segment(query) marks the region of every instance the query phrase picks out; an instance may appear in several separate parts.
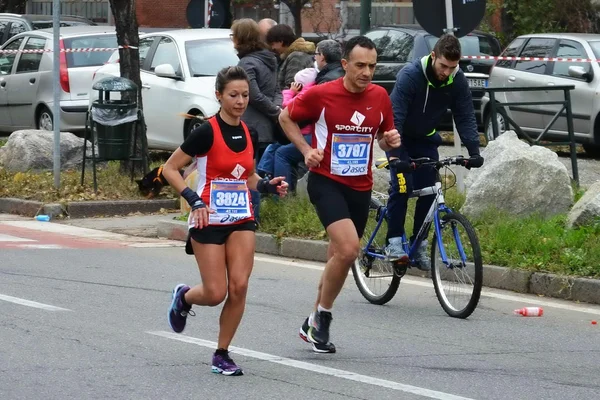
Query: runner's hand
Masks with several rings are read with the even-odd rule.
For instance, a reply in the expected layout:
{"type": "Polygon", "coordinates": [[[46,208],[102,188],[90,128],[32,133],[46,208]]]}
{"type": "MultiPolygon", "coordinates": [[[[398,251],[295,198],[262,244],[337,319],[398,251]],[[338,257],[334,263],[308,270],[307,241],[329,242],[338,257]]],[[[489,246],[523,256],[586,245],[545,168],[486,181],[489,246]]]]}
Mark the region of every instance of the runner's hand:
{"type": "Polygon", "coordinates": [[[191,211],[191,221],[196,229],[201,229],[209,225],[209,214],[213,214],[216,212],[208,207],[199,208],[191,211]]]}
{"type": "Polygon", "coordinates": [[[314,168],[318,167],[320,163],[323,159],[324,157],[324,153],[322,149],[311,149],[310,151],[306,153],[305,158],[305,164],[310,168],[314,168]]]}
{"type": "Polygon", "coordinates": [[[286,178],[282,176],[278,177],[276,177],[269,181],[269,185],[276,186],[277,190],[277,194],[281,197],[285,197],[287,194],[288,189],[289,185],[284,179],[286,178]]]}
{"type": "Polygon", "coordinates": [[[392,148],[396,148],[400,147],[401,143],[401,138],[399,133],[396,129],[392,129],[392,130],[384,132],[383,134],[383,138],[388,146],[392,148]]]}

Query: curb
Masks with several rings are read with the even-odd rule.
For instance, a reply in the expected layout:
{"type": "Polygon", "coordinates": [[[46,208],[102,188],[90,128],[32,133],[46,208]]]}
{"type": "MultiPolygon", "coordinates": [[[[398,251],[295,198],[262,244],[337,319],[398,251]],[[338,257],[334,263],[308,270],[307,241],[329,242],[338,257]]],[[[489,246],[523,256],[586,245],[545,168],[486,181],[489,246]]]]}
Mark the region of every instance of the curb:
{"type": "Polygon", "coordinates": [[[158,212],[162,209],[180,209],[179,199],[141,200],[90,201],[81,201],[69,202],[64,204],[54,203],[45,203],[37,201],[26,200],[15,198],[0,198],[0,213],[16,214],[25,216],[34,217],[39,214],[44,214],[48,215],[52,218],[67,216],[74,218],[93,217],[111,215],[126,215],[137,212],[146,213],[153,213],[158,212]]]}
{"type": "MultiPolygon", "coordinates": [[[[513,291],[515,292],[540,295],[567,300],[596,304],[600,304],[600,280],[593,279],[572,277],[546,273],[541,273],[484,264],[483,285],[486,287],[513,291]]],[[[256,252],[261,253],[304,260],[326,262],[328,242],[323,241],[287,238],[282,238],[280,245],[274,235],[256,232],[256,252]]],[[[175,221],[163,220],[158,222],[158,237],[174,240],[187,240],[187,224],[183,221],[175,221]]],[[[408,269],[407,275],[426,277],[430,275],[415,269],[408,269]]]]}

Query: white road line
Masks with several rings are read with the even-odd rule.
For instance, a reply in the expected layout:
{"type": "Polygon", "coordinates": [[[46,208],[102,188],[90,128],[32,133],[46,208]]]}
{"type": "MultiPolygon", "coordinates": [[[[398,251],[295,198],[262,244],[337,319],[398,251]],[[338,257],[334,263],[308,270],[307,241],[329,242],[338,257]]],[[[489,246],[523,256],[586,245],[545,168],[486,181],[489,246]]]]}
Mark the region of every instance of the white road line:
{"type": "Polygon", "coordinates": [[[21,248],[34,249],[69,249],[69,247],[67,247],[55,244],[24,244],[17,246],[21,248]]]}
{"type": "MultiPolygon", "coordinates": [[[[528,294],[530,295],[509,294],[499,293],[489,289],[483,289],[481,295],[486,297],[522,303],[526,303],[529,305],[537,305],[578,312],[596,315],[600,315],[600,307],[595,308],[593,307],[568,302],[564,300],[556,299],[546,299],[542,300],[534,297],[536,295],[528,294]]],[[[323,270],[325,266],[315,264],[307,263],[300,261],[293,261],[271,257],[261,256],[255,256],[255,260],[258,261],[315,270],[323,270]]],[[[430,279],[411,277],[405,276],[402,280],[402,284],[407,284],[429,288],[433,288],[433,284],[430,279]]],[[[353,274],[350,270],[349,275],[353,274]]]]}
{"type": "MultiPolygon", "coordinates": [[[[471,399],[442,392],[373,377],[359,374],[349,371],[332,368],[319,365],[251,350],[237,347],[230,346],[231,351],[244,356],[274,363],[312,372],[363,383],[413,394],[433,399],[446,400],[471,400],[471,399]]],[[[149,331],[148,334],[214,349],[218,343],[210,341],[165,331],[149,331]]]]}
{"type": "Polygon", "coordinates": [[[35,240],[24,238],[8,235],[4,234],[0,234],[0,242],[34,242],[35,240]]]}
{"type": "Polygon", "coordinates": [[[36,302],[15,297],[0,294],[0,300],[2,300],[13,303],[26,306],[45,310],[50,311],[71,311],[71,310],[54,306],[36,302]]]}

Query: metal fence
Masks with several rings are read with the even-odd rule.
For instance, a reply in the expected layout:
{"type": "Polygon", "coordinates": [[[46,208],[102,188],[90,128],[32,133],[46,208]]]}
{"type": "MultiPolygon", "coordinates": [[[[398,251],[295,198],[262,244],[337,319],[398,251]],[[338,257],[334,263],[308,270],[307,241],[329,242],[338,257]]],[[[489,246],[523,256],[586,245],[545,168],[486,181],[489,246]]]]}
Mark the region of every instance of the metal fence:
{"type": "MultiPolygon", "coordinates": [[[[61,15],[75,15],[87,18],[98,23],[107,23],[109,19],[109,1],[89,0],[81,0],[75,1],[61,0],[60,3],[61,15]]],[[[53,0],[29,0],[27,6],[27,12],[33,14],[48,15],[52,15],[53,0]]]]}

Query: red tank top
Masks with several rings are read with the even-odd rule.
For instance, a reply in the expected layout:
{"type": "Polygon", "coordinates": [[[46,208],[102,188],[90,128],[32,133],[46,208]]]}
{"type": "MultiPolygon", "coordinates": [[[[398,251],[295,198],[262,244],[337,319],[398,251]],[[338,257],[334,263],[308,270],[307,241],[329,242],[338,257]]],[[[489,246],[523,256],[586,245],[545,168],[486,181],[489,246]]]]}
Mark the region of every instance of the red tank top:
{"type": "Polygon", "coordinates": [[[250,194],[247,185],[247,180],[254,167],[254,161],[251,137],[249,130],[245,123],[241,122],[246,138],[247,144],[245,149],[240,152],[235,152],[229,148],[224,139],[216,117],[212,117],[208,121],[211,125],[213,132],[213,143],[211,149],[204,155],[197,158],[198,182],[197,193],[206,204],[217,213],[210,215],[209,225],[225,225],[238,224],[254,220],[250,194]]]}

